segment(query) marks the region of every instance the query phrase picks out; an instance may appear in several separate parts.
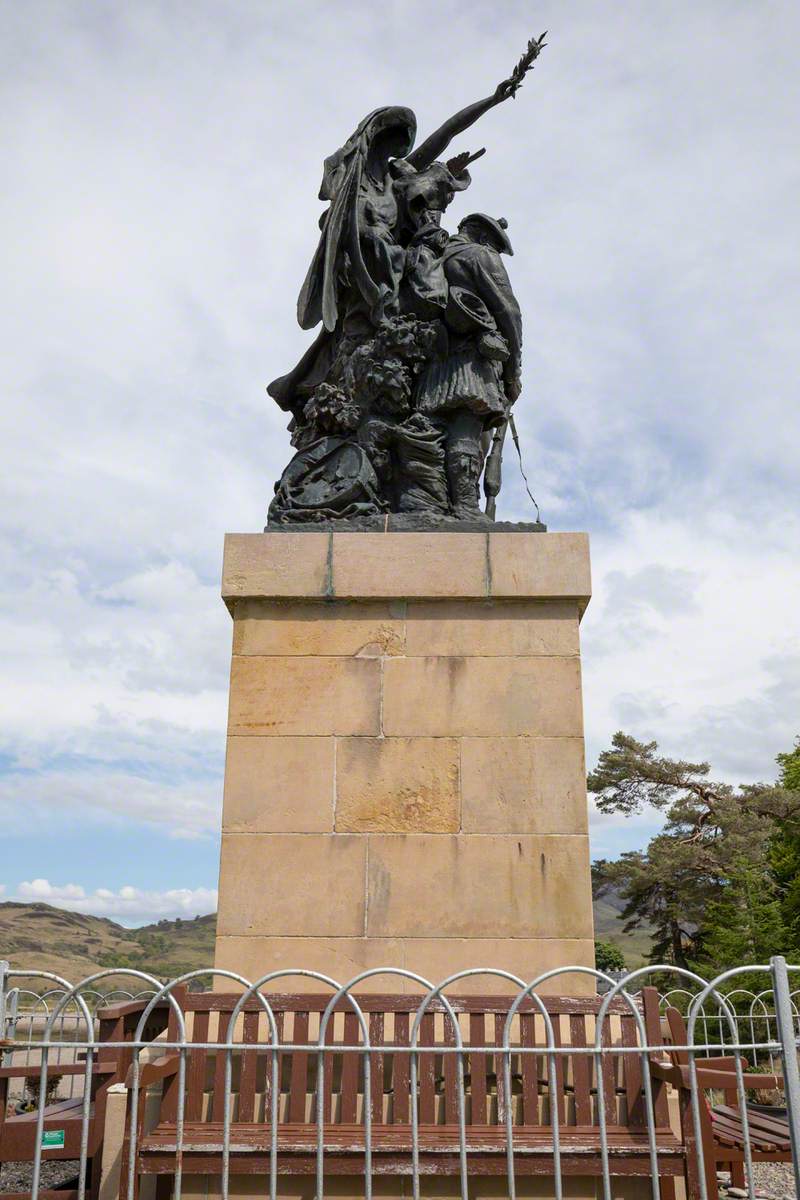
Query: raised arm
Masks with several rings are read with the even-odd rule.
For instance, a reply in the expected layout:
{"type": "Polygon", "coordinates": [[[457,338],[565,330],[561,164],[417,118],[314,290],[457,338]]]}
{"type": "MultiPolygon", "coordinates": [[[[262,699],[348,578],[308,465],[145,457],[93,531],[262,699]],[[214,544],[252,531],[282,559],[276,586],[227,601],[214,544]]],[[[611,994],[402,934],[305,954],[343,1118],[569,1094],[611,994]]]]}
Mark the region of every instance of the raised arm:
{"type": "Polygon", "coordinates": [[[422,143],[407,157],[407,161],[418,170],[423,170],[442,155],[455,137],[470,127],[486,112],[507,98],[507,94],[498,94],[505,85],[505,80],[492,96],[467,106],[448,120],[422,143]]]}
{"type": "Polygon", "coordinates": [[[442,155],[454,137],[468,129],[485,113],[505,100],[515,95],[545,44],[545,34],[530,40],[525,52],[520,59],[510,77],[502,81],[491,96],[465,107],[444,123],[407,157],[407,161],[418,170],[423,170],[442,155]]]}

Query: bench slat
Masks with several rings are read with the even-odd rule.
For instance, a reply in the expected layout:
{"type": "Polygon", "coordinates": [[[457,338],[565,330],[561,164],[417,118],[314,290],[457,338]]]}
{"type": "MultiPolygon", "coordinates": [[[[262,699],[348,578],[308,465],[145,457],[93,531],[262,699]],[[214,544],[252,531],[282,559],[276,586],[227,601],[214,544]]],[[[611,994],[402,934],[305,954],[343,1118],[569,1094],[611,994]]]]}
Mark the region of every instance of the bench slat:
{"type": "Polygon", "coordinates": [[[632,1049],[632,1053],[621,1056],[621,1061],[628,1119],[630,1126],[646,1128],[647,1120],[643,1094],[643,1080],[640,1056],[638,1052],[639,1039],[636,1020],[632,1013],[621,1017],[621,1039],[623,1045],[632,1049]]]}
{"type": "MultiPolygon", "coordinates": [[[[496,1081],[497,1109],[497,1122],[502,1125],[506,1118],[505,1069],[505,1059],[501,1049],[494,1054],[494,1070],[496,1081]]],[[[503,1033],[507,1014],[495,1013],[493,1023],[494,1027],[491,1038],[486,1043],[492,1045],[502,1047],[503,1033]]]]}
{"type": "MultiPolygon", "coordinates": [[[[293,1050],[291,1054],[291,1062],[288,1119],[289,1123],[304,1123],[306,1119],[306,1105],[308,1081],[308,1052],[293,1050]]],[[[309,1013],[304,1011],[295,1012],[292,1041],[297,1044],[308,1044],[309,1024],[309,1013]]]]}
{"type": "MultiPolygon", "coordinates": [[[[458,1125],[459,1102],[458,1093],[460,1089],[458,1081],[458,1056],[454,1054],[447,1054],[443,1056],[444,1094],[444,1118],[446,1123],[450,1125],[458,1125]]],[[[455,1046],[457,1041],[454,1027],[449,1015],[445,1014],[443,1040],[445,1045],[455,1046]]]]}
{"type": "MultiPolygon", "coordinates": [[[[246,1049],[242,1052],[239,1094],[239,1120],[244,1122],[253,1121],[255,1114],[255,1099],[258,1055],[255,1050],[246,1049]]],[[[243,1043],[247,1046],[254,1046],[258,1040],[259,1013],[248,1012],[244,1014],[243,1029],[243,1043]]],[[[269,1056],[266,1057],[267,1069],[269,1071],[269,1056]]]]}
{"type": "MultiPolygon", "coordinates": [[[[433,1124],[435,1120],[435,1055],[431,1053],[420,1053],[418,1057],[419,1098],[418,1117],[420,1123],[433,1124]]],[[[420,1023],[418,1044],[422,1046],[434,1046],[434,1014],[430,1012],[425,1012],[420,1023]]]]}
{"type": "MultiPolygon", "coordinates": [[[[393,1093],[393,1102],[392,1107],[394,1124],[407,1125],[410,1119],[410,1100],[409,1096],[410,1076],[410,1065],[409,1056],[405,1054],[393,1055],[392,1069],[393,1093]]],[[[395,1016],[395,1026],[394,1039],[396,1044],[408,1046],[410,1038],[410,1014],[397,1012],[395,1016]]]]}
{"type": "MultiPolygon", "coordinates": [[[[203,1116],[202,1109],[206,1079],[207,1050],[193,1049],[189,1052],[186,1073],[186,1095],[185,1116],[187,1120],[194,1121],[200,1120],[203,1116]]],[[[208,1011],[195,1014],[191,1041],[200,1042],[208,1041],[209,1017],[208,1011]]]]}
{"type": "MultiPolygon", "coordinates": [[[[576,1054],[571,1057],[576,1119],[578,1125],[592,1125],[591,1074],[591,1064],[588,1054],[576,1054]]],[[[578,1015],[570,1015],[570,1040],[572,1045],[578,1047],[587,1046],[586,1019],[578,1015]]]]}
{"type": "MultiPolygon", "coordinates": [[[[379,1123],[383,1121],[384,1069],[385,1062],[383,1054],[373,1052],[370,1056],[370,1070],[371,1074],[370,1093],[371,1117],[374,1122],[379,1123]]],[[[384,1041],[384,1012],[373,1012],[368,1015],[368,1026],[371,1045],[382,1045],[384,1041]]]]}
{"type": "MultiPolygon", "coordinates": [[[[357,1116],[358,1093],[360,1070],[360,1056],[353,1053],[343,1053],[341,1084],[341,1123],[355,1123],[357,1116]]],[[[344,1017],[344,1040],[346,1045],[358,1045],[361,1040],[359,1021],[355,1012],[349,1010],[344,1017]]]]}
{"type": "MultiPolygon", "coordinates": [[[[214,1087],[212,1099],[212,1120],[217,1121],[223,1121],[226,1100],[225,1089],[225,1079],[226,1051],[211,1051],[214,1063],[214,1087]]],[[[233,1014],[233,1005],[228,1010],[219,1012],[216,1038],[219,1043],[224,1043],[228,1036],[230,1024],[233,1014]]]]}
{"type": "MultiPolygon", "coordinates": [[[[471,1050],[469,1059],[470,1069],[471,1109],[470,1123],[475,1126],[485,1126],[487,1122],[486,1106],[487,1098],[487,1054],[471,1050]]],[[[471,1045],[476,1046],[486,1045],[486,1015],[480,1012],[472,1012],[469,1017],[469,1040],[471,1045]]]]}
{"type": "MultiPolygon", "coordinates": [[[[521,1058],[522,1090],[522,1109],[523,1125],[533,1127],[541,1126],[538,1079],[538,1054],[523,1054],[521,1058]]],[[[536,1047],[535,1014],[523,1014],[520,1018],[520,1042],[523,1047],[536,1047]]]]}

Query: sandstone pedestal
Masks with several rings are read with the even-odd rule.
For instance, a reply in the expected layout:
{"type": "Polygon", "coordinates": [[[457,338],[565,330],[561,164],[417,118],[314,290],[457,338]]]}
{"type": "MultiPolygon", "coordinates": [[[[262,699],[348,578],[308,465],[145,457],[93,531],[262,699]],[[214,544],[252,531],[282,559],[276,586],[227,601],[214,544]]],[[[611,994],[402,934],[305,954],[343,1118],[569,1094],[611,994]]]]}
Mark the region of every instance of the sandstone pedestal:
{"type": "MultiPolygon", "coordinates": [[[[590,592],[588,542],[583,533],[271,533],[226,537],[223,595],[234,621],[216,964],[254,978],[279,967],[313,967],[343,981],[364,968],[399,965],[435,980],[462,968],[491,964],[527,978],[559,964],[594,965],[578,629],[590,592]]],[[[380,978],[375,990],[403,990],[396,980],[380,978]]],[[[586,980],[573,976],[571,990],[592,990],[586,980]]],[[[501,986],[483,978],[472,991],[501,986]]],[[[553,990],[568,991],[562,978],[553,990]]]]}

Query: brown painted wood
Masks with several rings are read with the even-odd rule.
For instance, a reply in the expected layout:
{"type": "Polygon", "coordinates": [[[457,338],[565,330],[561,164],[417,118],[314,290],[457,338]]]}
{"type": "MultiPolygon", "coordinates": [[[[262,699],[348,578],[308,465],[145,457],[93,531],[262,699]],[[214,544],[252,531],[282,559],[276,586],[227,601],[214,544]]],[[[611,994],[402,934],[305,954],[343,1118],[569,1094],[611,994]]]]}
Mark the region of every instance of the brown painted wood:
{"type": "MultiPolygon", "coordinates": [[[[357,1112],[360,1069],[359,1055],[345,1052],[342,1057],[341,1094],[341,1123],[352,1123],[356,1121],[357,1112]]],[[[351,1011],[346,1011],[344,1018],[344,1040],[347,1045],[357,1045],[361,1041],[359,1024],[357,1015],[351,1011]]]]}
{"type": "MultiPolygon", "coordinates": [[[[539,1103],[538,1070],[539,1070],[538,1054],[521,1054],[523,1125],[530,1127],[540,1126],[541,1122],[539,1103]]],[[[535,1014],[523,1014],[520,1018],[520,1042],[523,1047],[535,1048],[535,1014]]]]}
{"type": "MultiPolygon", "coordinates": [[[[322,1107],[324,1121],[330,1124],[333,1120],[333,1095],[334,1061],[335,1057],[333,1053],[326,1052],[323,1056],[322,1107]]],[[[326,1045],[332,1045],[335,1040],[335,1029],[334,1020],[330,1019],[327,1025],[324,1040],[326,1045]]],[[[318,1056],[315,1056],[315,1074],[314,1081],[315,1093],[317,1084],[316,1072],[318,1068],[318,1056]]],[[[315,1094],[313,1112],[315,1120],[317,1115],[315,1094]]]]}
{"type": "MultiPolygon", "coordinates": [[[[601,1061],[600,1072],[602,1077],[598,1087],[605,1108],[606,1122],[610,1125],[617,1123],[615,1087],[615,1072],[616,1066],[613,1055],[604,1055],[601,1061]]],[[[605,1020],[601,1032],[601,1046],[609,1048],[612,1044],[611,1029],[609,1020],[605,1020]]]]}
{"type": "MultiPolygon", "coordinates": [[[[566,1124],[565,1069],[565,1057],[558,1054],[555,1058],[555,1088],[551,1098],[551,1114],[550,1119],[551,1125],[553,1120],[552,1111],[554,1107],[558,1113],[559,1121],[562,1126],[566,1124]]],[[[557,1013],[552,1021],[553,1031],[553,1042],[556,1047],[562,1046],[562,1036],[557,1013]]],[[[552,1088],[552,1078],[549,1059],[546,1065],[548,1084],[548,1094],[552,1088]]]]}
{"type": "MultiPolygon", "coordinates": [[[[435,1056],[431,1053],[418,1053],[418,1084],[419,1096],[418,1117],[419,1123],[432,1124],[435,1119],[435,1056]]],[[[426,1012],[423,1016],[420,1023],[418,1041],[419,1046],[434,1046],[434,1013],[426,1012]]]]}
{"type": "MultiPolygon", "coordinates": [[[[361,1099],[371,1106],[376,1173],[410,1173],[409,1054],[389,1054],[373,1049],[370,1096],[363,1097],[362,1054],[326,1051],[323,1087],[327,1173],[363,1173],[364,1125],[358,1118],[361,1099]],[[392,1089],[390,1124],[384,1123],[384,1096],[392,1089]],[[340,1076],[340,1105],[333,1108],[334,1075],[340,1076]],[[334,1056],[342,1066],[338,1074],[333,1069],[334,1056]]],[[[309,1014],[323,1012],[328,996],[270,996],[283,1040],[283,1016],[294,1013],[293,1044],[309,1045],[309,1050],[282,1051],[288,1070],[288,1097],[277,1127],[281,1174],[311,1174],[315,1168],[316,1124],[307,1097],[315,1095],[317,1052],[309,1040],[309,1014]]],[[[422,1174],[458,1173],[458,1090],[455,1055],[435,1053],[435,1016],[444,1006],[433,1004],[420,1023],[418,1070],[421,1170],[422,1174]],[[436,1095],[443,1088],[443,1125],[438,1125],[436,1095]]],[[[557,1055],[552,1103],[560,1108],[564,1174],[599,1174],[599,1131],[592,1119],[591,1054],[557,1055]],[[575,1090],[575,1108],[567,1103],[567,1088],[575,1090]]],[[[466,1129],[471,1173],[505,1174],[503,1054],[468,1050],[468,1087],[472,1094],[472,1118],[466,1129]],[[486,1124],[487,1090],[493,1074],[498,1093],[498,1115],[486,1124]]],[[[612,1175],[649,1174],[647,1131],[630,1118],[626,1127],[616,1123],[615,1072],[632,1113],[640,1103],[641,1070],[630,1072],[629,1063],[638,1064],[638,1032],[627,1005],[614,1003],[610,1010],[622,1016],[622,1044],[631,1048],[631,1055],[611,1056],[600,1092],[607,1109],[612,1175]]],[[[515,1122],[515,1159],[520,1174],[553,1174],[552,1125],[541,1125],[539,1088],[546,1085],[546,1048],[539,1037],[541,1055],[513,1053],[514,1089],[521,1085],[522,1119],[515,1122]]],[[[231,1128],[232,1172],[260,1173],[268,1168],[270,1121],[255,1121],[256,1050],[237,1048],[242,1061],[238,1116],[231,1128]]],[[[215,1090],[210,1121],[186,1120],[184,1171],[219,1175],[224,1088],[216,1084],[225,1053],[214,1050],[215,1090]]],[[[385,1045],[386,1014],[393,1013],[393,1044],[406,1045],[419,996],[359,996],[374,1047],[385,1045]]],[[[468,1046],[499,1046],[512,997],[459,997],[454,1009],[468,1014],[468,1046]]],[[[546,997],[546,1009],[553,1018],[557,1046],[562,1039],[557,1017],[566,1015],[571,1045],[587,1047],[587,1018],[598,1013],[599,998],[546,997]]],[[[164,1120],[169,1108],[163,1102],[158,1127],[140,1141],[138,1160],[141,1172],[168,1175],[170,1147],[174,1156],[175,1120],[164,1120]]],[[[195,1011],[195,1039],[200,1041],[212,1011],[221,1014],[220,1040],[238,996],[196,994],[183,997],[188,1011],[195,1011]]],[[[683,1148],[663,1119],[656,1133],[659,1158],[666,1179],[683,1172],[683,1148]]],[[[535,1004],[527,1004],[519,1016],[520,1045],[536,1047],[535,1004]]],[[[353,1046],[363,1044],[357,1015],[344,1003],[342,1043],[353,1046]]],[[[258,1045],[258,1004],[247,1006],[241,1047],[258,1045]]],[[[205,1074],[187,1071],[188,1090],[205,1085],[205,1074]]],[[[451,1021],[439,1021],[446,1045],[456,1042],[451,1021]]],[[[338,1046],[331,1020],[325,1041],[338,1046]]]]}
{"type": "MultiPolygon", "coordinates": [[[[494,1065],[494,1073],[496,1081],[497,1111],[497,1123],[502,1126],[506,1119],[505,1057],[501,1048],[493,1055],[494,1065]]],[[[502,1047],[503,1033],[507,1015],[507,1013],[495,1012],[492,1020],[487,1019],[487,1033],[491,1030],[491,1035],[486,1044],[502,1047]]]]}
{"type": "MultiPolygon", "coordinates": [[[[207,1052],[201,1049],[193,1049],[189,1052],[186,1073],[186,1100],[185,1111],[186,1119],[194,1121],[201,1119],[203,1098],[205,1087],[207,1052]]],[[[208,1041],[209,1019],[209,1012],[201,1012],[195,1015],[192,1041],[199,1042],[208,1041]]]]}
{"type": "MultiPolygon", "coordinates": [[[[404,1125],[410,1121],[410,1100],[409,1096],[410,1076],[410,1057],[406,1054],[393,1055],[392,1069],[393,1073],[393,1111],[395,1124],[404,1125]]],[[[395,1016],[395,1044],[408,1045],[410,1038],[410,1014],[397,1012],[395,1016]]]]}
{"type": "MultiPolygon", "coordinates": [[[[238,1114],[238,1120],[244,1122],[253,1121],[255,1113],[255,1095],[258,1059],[257,1051],[249,1049],[244,1049],[241,1055],[241,1065],[238,1114]]],[[[244,1015],[243,1028],[243,1042],[245,1046],[254,1046],[258,1040],[259,1014],[249,1012],[244,1015]]]]}
{"type": "MultiPolygon", "coordinates": [[[[487,1122],[486,1108],[487,1098],[487,1055],[482,1052],[470,1051],[469,1064],[471,1099],[471,1125],[484,1126],[487,1122]]],[[[480,1046],[486,1045],[486,1015],[482,1012],[474,1012],[469,1014],[469,1045],[480,1046]]]]}
{"type": "MultiPolygon", "coordinates": [[[[288,1121],[292,1123],[304,1123],[306,1119],[306,1102],[308,1086],[308,1053],[297,1050],[289,1052],[291,1061],[288,1121]]],[[[303,1010],[295,1013],[292,1040],[295,1044],[308,1044],[309,1030],[309,1011],[303,1010]]]]}
{"type": "MultiPolygon", "coordinates": [[[[445,1121],[448,1125],[458,1125],[459,1099],[458,1094],[461,1089],[458,1080],[458,1056],[453,1053],[443,1055],[444,1095],[445,1121]]],[[[450,1046],[456,1046],[456,1037],[452,1022],[446,1014],[444,1021],[444,1044],[450,1046]]]]}
{"type": "MultiPolygon", "coordinates": [[[[422,994],[373,993],[357,994],[358,1003],[363,1012],[416,1012],[424,998],[422,994]]],[[[262,992],[274,1012],[304,1010],[310,1012],[324,1012],[330,1001],[329,993],[276,993],[262,992]]],[[[455,1013],[481,1012],[506,1014],[516,994],[512,991],[507,995],[448,996],[448,1002],[455,1013]]],[[[180,1006],[187,1012],[212,1011],[231,1011],[234,1003],[240,998],[239,994],[215,992],[187,992],[179,987],[174,994],[184,991],[180,1006]]],[[[602,997],[540,996],[539,1000],[548,1012],[566,1015],[574,1013],[597,1014],[602,1003],[602,997]]],[[[616,997],[607,1010],[613,1015],[631,1011],[629,1005],[616,997]]],[[[541,1012],[540,1006],[528,997],[520,1005],[520,1012],[541,1012]]],[[[264,1011],[262,1002],[251,997],[243,1006],[244,1011],[264,1011]]],[[[447,1009],[441,1000],[433,999],[427,1006],[430,1012],[444,1013],[447,1009]]],[[[352,1002],[343,997],[335,1007],[334,1012],[352,1012],[352,1002]]]]}
{"type": "MultiPolygon", "coordinates": [[[[370,1107],[372,1121],[378,1123],[383,1122],[384,1070],[384,1055],[377,1053],[370,1053],[370,1107]]],[[[384,1012],[371,1012],[368,1017],[367,1024],[369,1032],[370,1044],[374,1046],[381,1046],[384,1041],[384,1026],[385,1016],[384,1012]]]]}
{"type": "Polygon", "coordinates": [[[633,1126],[646,1127],[647,1121],[646,1106],[644,1102],[642,1066],[638,1047],[640,1043],[636,1018],[632,1014],[621,1016],[621,1040],[623,1045],[631,1049],[631,1053],[621,1056],[622,1078],[623,1087],[625,1092],[628,1121],[633,1126]]]}
{"type": "MultiPolygon", "coordinates": [[[[576,1125],[592,1125],[593,1117],[591,1094],[591,1062],[588,1054],[576,1054],[571,1057],[575,1105],[576,1125]]],[[[570,1041],[572,1045],[582,1047],[587,1045],[586,1019],[579,1015],[573,1015],[569,1017],[570,1029],[570,1041]]]]}
{"type": "MultiPolygon", "coordinates": [[[[184,1130],[184,1143],[187,1153],[222,1148],[223,1126],[219,1122],[186,1123],[184,1130]]],[[[419,1124],[420,1149],[430,1153],[446,1152],[459,1149],[459,1134],[457,1129],[445,1126],[419,1124]]],[[[269,1128],[263,1122],[236,1126],[231,1141],[231,1153],[244,1153],[256,1150],[268,1150],[270,1143],[269,1128]]],[[[363,1123],[336,1126],[326,1133],[326,1147],[333,1153],[364,1150],[365,1130],[363,1123]]],[[[567,1152],[589,1158],[597,1154],[598,1139],[596,1125],[571,1127],[561,1131],[561,1140],[567,1152]]],[[[470,1128],[466,1140],[468,1151],[474,1153],[506,1153],[505,1131],[500,1125],[481,1129],[470,1128]]],[[[616,1158],[627,1153],[648,1153],[647,1133],[618,1129],[608,1133],[609,1155],[616,1158]]],[[[279,1134],[279,1148],[285,1151],[316,1147],[317,1130],[313,1122],[302,1125],[282,1125],[279,1134]]],[[[552,1153],[553,1143],[551,1127],[543,1126],[536,1130],[520,1129],[514,1137],[522,1152],[545,1156],[552,1153]]],[[[388,1151],[411,1148],[411,1129],[380,1124],[373,1126],[375,1152],[380,1153],[379,1145],[388,1151]]],[[[174,1150],[176,1143],[176,1127],[159,1125],[142,1139],[141,1151],[174,1150]]],[[[669,1129],[658,1129],[657,1136],[665,1155],[681,1156],[681,1143],[669,1129]]]]}

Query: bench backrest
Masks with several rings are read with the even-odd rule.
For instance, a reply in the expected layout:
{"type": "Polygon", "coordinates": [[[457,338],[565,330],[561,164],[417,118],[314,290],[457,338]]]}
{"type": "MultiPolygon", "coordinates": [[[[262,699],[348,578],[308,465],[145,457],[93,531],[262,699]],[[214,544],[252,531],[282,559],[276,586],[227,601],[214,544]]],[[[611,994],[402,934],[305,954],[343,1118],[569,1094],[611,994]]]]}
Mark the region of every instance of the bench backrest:
{"type": "MultiPolygon", "coordinates": [[[[511,1096],[506,1095],[503,1055],[492,1048],[501,1044],[512,996],[449,997],[463,1041],[465,1116],[468,1127],[502,1125],[509,1104],[514,1124],[532,1127],[552,1124],[553,1106],[557,1106],[561,1126],[597,1126],[599,1102],[604,1105],[607,1125],[647,1129],[647,1119],[642,1090],[641,1041],[635,1016],[626,1002],[615,998],[603,1028],[602,1045],[621,1047],[623,1052],[605,1056],[598,1099],[596,1059],[592,1052],[601,998],[543,997],[557,1046],[574,1047],[576,1052],[556,1056],[555,1079],[550,1080],[545,1021],[534,1001],[525,1000],[511,1026],[511,1096]]],[[[326,1029],[323,1086],[324,1121],[332,1125],[362,1124],[368,1103],[374,1124],[406,1127],[411,1121],[411,1054],[407,1051],[381,1051],[381,1047],[407,1047],[421,997],[400,995],[357,995],[369,1032],[371,1079],[365,1096],[364,1054],[336,1047],[365,1045],[357,1015],[346,999],[338,1005],[326,1029]]],[[[231,1094],[225,1092],[226,1052],[201,1045],[226,1040],[237,995],[198,993],[179,996],[187,1027],[185,1119],[192,1121],[222,1122],[227,1102],[234,1122],[262,1122],[270,1120],[272,1052],[267,1016],[257,1000],[248,1000],[234,1032],[231,1094]]],[[[316,1120],[317,1044],[321,1017],[331,997],[311,994],[269,994],[281,1042],[298,1048],[278,1050],[278,1117],[280,1124],[308,1124],[316,1120]]],[[[458,1125],[458,1056],[444,1049],[457,1044],[452,1022],[441,1002],[433,1002],[422,1018],[418,1040],[418,1118],[421,1125],[458,1125]]],[[[649,1044],[660,1044],[658,997],[641,998],[649,1044]]],[[[176,1076],[164,1088],[160,1121],[176,1121],[179,1096],[176,1076]]],[[[667,1124],[666,1098],[661,1085],[653,1079],[657,1122],[667,1124]]],[[[179,1041],[175,1016],[170,1018],[167,1041],[179,1041]]]]}

